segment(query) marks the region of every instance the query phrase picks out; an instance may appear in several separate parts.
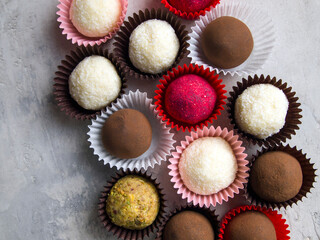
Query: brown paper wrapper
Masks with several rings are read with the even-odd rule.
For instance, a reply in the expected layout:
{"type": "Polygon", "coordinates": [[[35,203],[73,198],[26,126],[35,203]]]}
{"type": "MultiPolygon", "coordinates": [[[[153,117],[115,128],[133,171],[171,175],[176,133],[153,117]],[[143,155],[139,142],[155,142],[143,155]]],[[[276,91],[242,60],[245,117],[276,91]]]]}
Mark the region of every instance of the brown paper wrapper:
{"type": "Polygon", "coordinates": [[[214,211],[213,207],[207,208],[202,208],[198,206],[195,206],[191,204],[185,204],[178,207],[172,211],[166,213],[166,217],[165,218],[160,226],[156,236],[156,240],[162,240],[163,232],[166,225],[169,220],[175,215],[183,211],[194,211],[204,215],[210,222],[215,234],[215,239],[218,239],[219,230],[219,226],[218,215],[215,214],[215,209],[214,211]]]}
{"type": "Polygon", "coordinates": [[[108,58],[113,64],[116,68],[119,75],[122,81],[122,87],[120,93],[118,97],[114,102],[116,102],[118,98],[121,98],[121,95],[125,93],[124,89],[126,88],[125,80],[123,72],[122,72],[119,64],[114,56],[101,46],[88,46],[86,47],[78,47],[75,51],[71,51],[71,53],[65,57],[65,59],[61,61],[61,65],[58,66],[58,70],[55,74],[56,76],[54,79],[54,91],[55,99],[61,111],[65,112],[67,115],[79,120],[83,120],[95,118],[95,116],[101,114],[101,110],[95,111],[87,110],[78,105],[76,101],[72,98],[69,92],[69,87],[68,83],[69,77],[72,72],[77,65],[86,57],[94,55],[102,56],[108,58]]]}
{"type": "Polygon", "coordinates": [[[130,240],[143,239],[158,230],[164,218],[165,214],[165,208],[167,207],[166,202],[165,195],[162,187],[160,187],[160,183],[157,182],[155,178],[145,172],[137,171],[138,170],[130,171],[129,170],[124,172],[122,171],[118,172],[111,180],[107,182],[103,192],[101,192],[101,196],[99,200],[98,209],[98,213],[101,221],[106,229],[111,232],[118,238],[126,240],[130,240]],[[108,195],[111,190],[113,186],[118,180],[127,175],[138,175],[143,177],[153,182],[158,191],[160,199],[160,207],[158,215],[154,222],[149,226],[141,230],[132,230],[121,227],[116,225],[112,223],[106,212],[106,202],[108,195]]]}
{"type": "Polygon", "coordinates": [[[251,204],[263,207],[275,209],[276,208],[280,209],[281,208],[287,208],[288,206],[292,207],[293,204],[298,204],[299,201],[309,193],[315,182],[315,177],[316,177],[314,165],[310,163],[310,158],[307,158],[306,154],[303,154],[302,150],[298,150],[297,147],[291,147],[288,145],[285,146],[282,145],[274,147],[264,148],[255,155],[249,165],[250,169],[254,163],[257,158],[267,152],[276,151],[282,151],[287,153],[296,158],[300,164],[302,169],[303,177],[303,181],[302,186],[298,194],[293,198],[287,201],[278,203],[270,202],[266,201],[262,199],[255,193],[251,187],[250,182],[250,171],[249,174],[249,181],[246,186],[244,195],[251,204]]]}
{"type": "Polygon", "coordinates": [[[254,77],[248,76],[248,79],[243,78],[241,82],[237,82],[237,86],[233,87],[233,91],[230,94],[227,105],[227,111],[232,124],[235,130],[240,137],[246,140],[250,143],[268,147],[276,146],[288,139],[291,139],[292,135],[295,135],[297,130],[299,129],[298,125],[301,124],[300,118],[303,116],[299,113],[302,111],[300,107],[301,104],[297,102],[299,98],[294,96],[296,93],[292,91],[292,87],[288,87],[286,83],[282,83],[282,79],[278,80],[275,77],[271,78],[270,76],[264,77],[264,75],[258,76],[254,74],[254,77]],[[285,121],[285,125],[279,132],[265,139],[259,139],[254,136],[243,131],[236,124],[234,115],[235,105],[236,100],[241,93],[246,89],[251,86],[256,84],[271,84],[277,87],[283,91],[289,101],[289,105],[285,121]]]}
{"type": "Polygon", "coordinates": [[[173,28],[179,40],[180,44],[179,52],[175,61],[171,68],[176,67],[183,57],[187,55],[188,51],[187,49],[189,45],[186,41],[189,39],[188,32],[185,25],[182,25],[180,21],[176,16],[169,12],[165,12],[160,9],[153,9],[149,10],[147,8],[144,12],[140,10],[138,13],[134,13],[132,17],[129,17],[127,21],[126,20],[115,38],[114,49],[114,54],[122,69],[126,76],[128,76],[140,79],[146,79],[148,78],[153,79],[158,78],[167,73],[165,71],[158,74],[152,74],[144,73],[134,67],[132,63],[130,62],[128,50],[129,46],[129,39],[132,32],[135,28],[143,22],[152,19],[157,19],[167,21],[173,28]]]}

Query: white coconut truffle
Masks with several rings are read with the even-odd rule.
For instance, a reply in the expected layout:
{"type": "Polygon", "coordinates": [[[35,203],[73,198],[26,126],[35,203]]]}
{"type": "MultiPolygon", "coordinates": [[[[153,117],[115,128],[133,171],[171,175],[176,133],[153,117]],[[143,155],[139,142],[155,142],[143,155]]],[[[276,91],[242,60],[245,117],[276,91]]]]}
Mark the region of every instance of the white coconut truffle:
{"type": "Polygon", "coordinates": [[[154,19],[143,22],[134,29],[130,37],[129,46],[129,57],[132,64],[138,69],[142,72],[146,73],[155,74],[160,73],[169,69],[174,63],[179,51],[180,45],[179,40],[175,32],[175,31],[169,23],[165,21],[154,19]]]}
{"type": "Polygon", "coordinates": [[[284,126],[289,104],[288,100],[286,96],[282,90],[270,84],[257,84],[247,88],[236,100],[235,107],[235,120],[237,124],[241,130],[254,136],[260,139],[264,139],[270,136],[279,132],[284,126]]]}
{"type": "Polygon", "coordinates": [[[220,137],[203,137],[205,138],[200,138],[191,143],[182,153],[179,164],[179,171],[184,185],[192,192],[203,195],[210,195],[218,192],[227,187],[234,182],[238,168],[236,159],[232,149],[228,142],[220,137]]]}
{"type": "Polygon", "coordinates": [[[101,109],[105,107],[117,98],[120,92],[121,88],[121,80],[114,65],[107,58],[100,56],[91,56],[87,57],[78,64],[71,74],[69,78],[69,91],[73,99],[82,107],[88,110],[97,110],[101,109]]]}
{"type": "Polygon", "coordinates": [[[101,37],[105,36],[115,28],[120,19],[121,14],[122,10],[122,6],[120,0],[73,0],[71,4],[70,11],[70,18],[73,24],[78,31],[82,34],[88,37],[101,37]]]}

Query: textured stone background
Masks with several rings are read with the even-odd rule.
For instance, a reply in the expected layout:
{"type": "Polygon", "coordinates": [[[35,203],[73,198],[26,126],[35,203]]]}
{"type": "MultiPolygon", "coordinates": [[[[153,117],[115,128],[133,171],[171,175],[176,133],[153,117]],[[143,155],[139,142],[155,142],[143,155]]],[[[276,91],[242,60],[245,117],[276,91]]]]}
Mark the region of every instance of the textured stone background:
{"type": "MultiPolygon", "coordinates": [[[[54,74],[60,61],[75,47],[61,33],[56,21],[57,1],[49,0],[0,0],[0,143],[0,240],[85,239],[113,239],[112,235],[105,231],[99,221],[97,214],[97,205],[99,194],[105,182],[115,170],[103,165],[89,148],[86,135],[90,121],[81,122],[69,118],[59,111],[53,99],[52,88],[54,74]]],[[[289,143],[303,149],[319,169],[320,129],[319,87],[320,65],[320,31],[319,22],[320,2],[316,0],[271,0],[267,1],[257,0],[242,0],[267,11],[274,21],[277,35],[277,41],[272,55],[267,63],[258,73],[269,74],[283,79],[296,91],[303,108],[303,122],[300,130],[289,143]]],[[[300,205],[286,211],[282,211],[290,224],[291,238],[295,240],[313,240],[320,239],[320,187],[317,183],[311,193],[300,205]]],[[[170,207],[174,207],[181,202],[169,182],[165,162],[161,167],[157,167],[154,171],[165,186],[170,198],[170,207]]],[[[129,0],[128,16],[139,9],[154,7],[162,7],[159,0],[129,0]]],[[[129,90],[138,88],[142,91],[148,91],[149,97],[153,97],[156,82],[130,79],[129,90]]],[[[231,208],[245,203],[241,195],[217,208],[219,214],[223,214],[231,208]]],[[[241,77],[222,77],[229,90],[241,77]]],[[[228,126],[225,113],[215,125],[228,126]]],[[[256,152],[256,147],[249,147],[247,153],[256,152]]],[[[180,133],[175,139],[180,140],[184,135],[180,133]]],[[[190,27],[192,22],[184,21],[190,27]]]]}

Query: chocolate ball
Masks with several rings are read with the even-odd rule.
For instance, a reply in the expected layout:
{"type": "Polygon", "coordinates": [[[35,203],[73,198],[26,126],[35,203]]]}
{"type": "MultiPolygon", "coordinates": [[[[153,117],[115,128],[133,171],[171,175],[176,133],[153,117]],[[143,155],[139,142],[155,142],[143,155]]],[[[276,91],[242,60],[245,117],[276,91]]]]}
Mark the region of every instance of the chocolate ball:
{"type": "Polygon", "coordinates": [[[147,118],[140,112],[136,110],[130,109],[122,109],[112,114],[106,121],[103,127],[102,132],[102,140],[105,147],[108,152],[115,157],[127,159],[131,158],[135,158],[141,155],[148,150],[150,146],[152,138],[152,129],[150,124],[147,118]]]}
{"type": "Polygon", "coordinates": [[[246,211],[236,216],[230,221],[226,227],[224,237],[225,240],[252,240],[256,239],[263,240],[277,240],[276,233],[275,229],[271,221],[265,214],[255,211],[246,211]]]}
{"type": "Polygon", "coordinates": [[[301,188],[303,180],[303,176],[301,167],[297,159],[287,153],[279,151],[272,152],[268,152],[258,157],[256,161],[254,161],[251,172],[249,182],[252,189],[258,196],[264,200],[272,202],[283,202],[291,199],[296,196],[299,192],[301,188]]]}
{"type": "Polygon", "coordinates": [[[162,240],[198,240],[200,239],[203,240],[214,240],[214,231],[208,219],[203,215],[197,212],[193,211],[182,211],[171,218],[167,223],[164,229],[162,240]]]}
{"type": "Polygon", "coordinates": [[[216,19],[207,25],[203,32],[201,36],[201,45],[204,53],[208,60],[214,65],[221,68],[228,69],[236,67],[242,64],[246,60],[247,60],[251,53],[252,52],[254,43],[253,38],[249,29],[243,22],[235,18],[227,16],[224,16],[216,19]]]}
{"type": "Polygon", "coordinates": [[[195,124],[209,118],[213,111],[216,103],[217,95],[215,91],[211,85],[203,78],[197,75],[191,74],[186,74],[176,79],[170,83],[166,91],[165,96],[165,107],[168,113],[175,119],[182,122],[190,124],[195,124]]]}

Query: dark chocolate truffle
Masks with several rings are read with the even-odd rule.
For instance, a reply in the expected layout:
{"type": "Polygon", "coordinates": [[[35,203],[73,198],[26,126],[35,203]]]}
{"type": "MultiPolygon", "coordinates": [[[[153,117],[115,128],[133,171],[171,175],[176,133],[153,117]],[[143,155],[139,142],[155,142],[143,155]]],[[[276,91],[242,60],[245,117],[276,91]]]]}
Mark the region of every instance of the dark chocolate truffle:
{"type": "Polygon", "coordinates": [[[301,189],[303,178],[302,170],[300,165],[297,159],[290,155],[284,152],[278,151],[268,152],[258,157],[256,161],[254,161],[251,172],[249,182],[252,189],[258,196],[264,200],[272,202],[283,202],[289,200],[297,195],[301,189]]]}
{"type": "Polygon", "coordinates": [[[203,240],[214,240],[214,231],[209,221],[206,217],[201,214],[194,211],[184,211],[175,215],[169,220],[164,229],[162,240],[198,240],[200,239],[203,240]]]}
{"type": "Polygon", "coordinates": [[[201,36],[201,45],[204,53],[208,60],[214,65],[221,68],[228,69],[236,67],[242,64],[246,60],[247,60],[251,53],[252,52],[254,43],[252,35],[248,27],[241,21],[235,18],[228,16],[224,16],[216,19],[207,25],[203,32],[201,36]]]}
{"type": "Polygon", "coordinates": [[[195,124],[209,118],[212,113],[214,109],[217,96],[215,91],[211,85],[203,78],[197,75],[191,74],[186,74],[176,79],[170,83],[166,91],[165,96],[165,107],[168,113],[176,120],[190,124],[195,124]]]}
{"type": "Polygon", "coordinates": [[[127,159],[131,158],[135,158],[141,155],[148,150],[150,146],[152,138],[152,131],[151,126],[147,118],[140,112],[136,110],[130,109],[122,109],[112,114],[106,121],[103,127],[102,132],[102,140],[105,147],[108,152],[115,157],[127,159]]]}
{"type": "Polygon", "coordinates": [[[255,211],[247,211],[240,214],[236,216],[230,221],[226,227],[224,237],[225,240],[253,240],[257,239],[262,240],[277,240],[276,233],[275,229],[271,221],[265,214],[255,211]]]}

